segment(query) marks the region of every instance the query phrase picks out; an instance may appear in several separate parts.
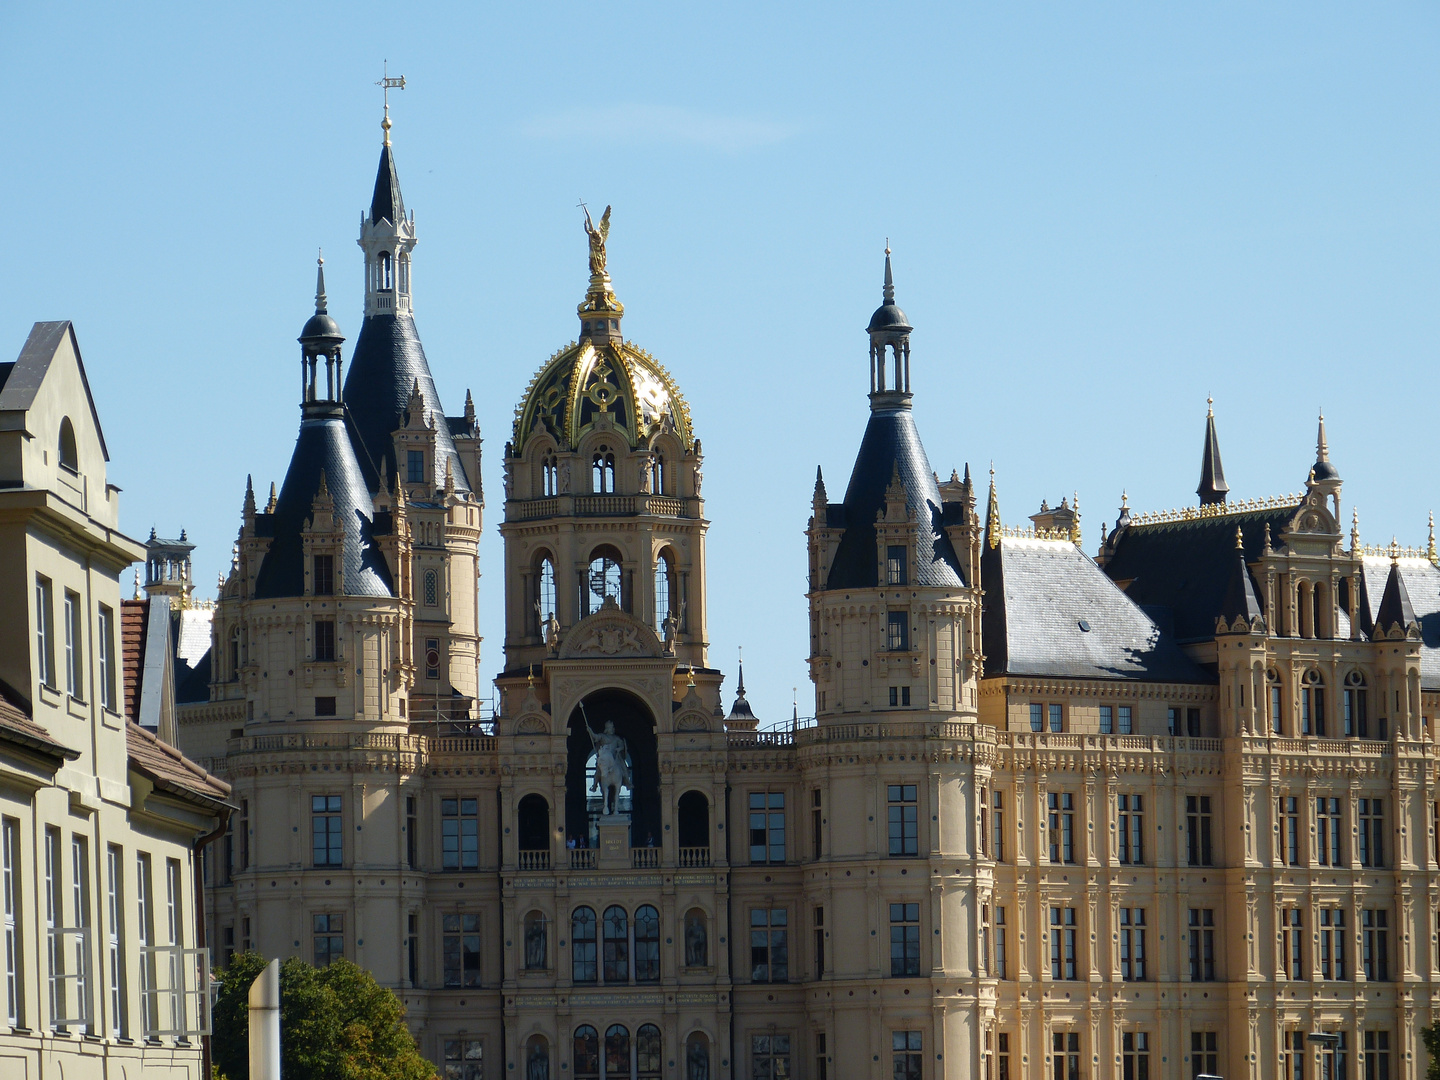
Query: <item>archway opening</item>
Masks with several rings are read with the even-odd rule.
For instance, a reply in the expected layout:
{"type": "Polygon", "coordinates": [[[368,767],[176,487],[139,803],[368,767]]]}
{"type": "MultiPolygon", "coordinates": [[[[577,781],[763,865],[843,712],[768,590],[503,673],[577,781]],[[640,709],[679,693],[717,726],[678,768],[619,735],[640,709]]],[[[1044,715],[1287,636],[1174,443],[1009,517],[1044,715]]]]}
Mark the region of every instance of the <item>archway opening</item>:
{"type": "Polygon", "coordinates": [[[681,848],[708,848],[710,842],[709,835],[709,804],[706,795],[699,791],[688,791],[681,796],[678,803],[678,843],[681,848]]]}
{"type": "Polygon", "coordinates": [[[638,697],[619,689],[603,689],[588,695],[571,713],[568,731],[565,817],[567,837],[586,847],[598,847],[598,826],[605,807],[605,794],[598,785],[596,748],[590,731],[597,735],[605,732],[607,724],[613,725],[614,734],[623,739],[630,760],[631,788],[621,791],[615,810],[630,817],[630,844],[636,847],[660,843],[661,827],[659,768],[655,721],[649,709],[638,697]]]}
{"type": "Polygon", "coordinates": [[[550,851],[549,830],[549,808],[547,800],[541,795],[533,793],[525,796],[520,800],[518,807],[518,828],[519,850],[524,851],[550,851]]]}

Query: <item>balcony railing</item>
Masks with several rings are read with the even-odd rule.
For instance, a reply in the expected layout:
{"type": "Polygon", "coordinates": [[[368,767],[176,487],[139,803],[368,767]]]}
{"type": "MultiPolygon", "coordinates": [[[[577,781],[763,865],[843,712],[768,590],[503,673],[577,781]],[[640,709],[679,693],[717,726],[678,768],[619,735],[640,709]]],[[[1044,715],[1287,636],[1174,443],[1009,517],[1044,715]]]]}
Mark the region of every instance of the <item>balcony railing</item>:
{"type": "Polygon", "coordinates": [[[656,869],[661,865],[661,849],[654,847],[631,848],[632,867],[638,869],[656,869]]]}
{"type": "Polygon", "coordinates": [[[573,849],[569,851],[570,861],[570,869],[575,870],[594,870],[597,865],[597,849],[573,849]]]}
{"type": "Polygon", "coordinates": [[[698,517],[698,499],[650,494],[623,495],[586,493],[551,496],[527,500],[510,500],[506,509],[507,520],[520,521],[563,516],[588,517],[608,517],[638,515],[666,517],[698,517]]]}
{"type": "Polygon", "coordinates": [[[709,867],[711,863],[711,849],[707,846],[702,847],[682,847],[678,849],[678,867],[683,868],[694,868],[709,867]]]}
{"type": "Polygon", "coordinates": [[[551,853],[547,850],[519,850],[519,869],[526,871],[533,870],[549,870],[551,862],[551,853]]]}

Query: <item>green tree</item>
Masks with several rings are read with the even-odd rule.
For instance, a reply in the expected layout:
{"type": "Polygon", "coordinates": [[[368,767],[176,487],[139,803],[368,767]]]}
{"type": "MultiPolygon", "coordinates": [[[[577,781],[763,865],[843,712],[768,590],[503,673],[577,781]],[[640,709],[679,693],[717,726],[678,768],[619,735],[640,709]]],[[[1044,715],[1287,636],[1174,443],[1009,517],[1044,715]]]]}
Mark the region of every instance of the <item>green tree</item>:
{"type": "MultiPolygon", "coordinates": [[[[393,992],[378,985],[368,971],[343,959],[319,970],[296,957],[283,962],[280,973],[282,1070],[285,1080],[434,1080],[435,1067],[422,1057],[404,1021],[404,1008],[393,992]]],[[[255,952],[236,955],[222,974],[213,1012],[212,1057],[216,1073],[230,1080],[249,1080],[248,1045],[248,994],[251,985],[269,961],[255,952]]]]}
{"type": "Polygon", "coordinates": [[[1440,1080],[1440,1022],[1421,1030],[1422,1039],[1429,1055],[1429,1062],[1426,1074],[1427,1080],[1440,1080]]]}

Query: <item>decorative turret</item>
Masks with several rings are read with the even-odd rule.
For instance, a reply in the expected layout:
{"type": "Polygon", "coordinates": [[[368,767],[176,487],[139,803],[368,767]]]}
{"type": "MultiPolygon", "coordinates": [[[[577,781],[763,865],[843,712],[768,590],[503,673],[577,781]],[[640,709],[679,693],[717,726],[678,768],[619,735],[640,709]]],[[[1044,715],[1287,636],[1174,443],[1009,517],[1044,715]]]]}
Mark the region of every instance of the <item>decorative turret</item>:
{"type": "Polygon", "coordinates": [[[1202,469],[1200,483],[1196,490],[1202,505],[1224,504],[1229,488],[1225,480],[1214,422],[1213,398],[1208,398],[1205,440],[1202,458],[1202,469]]]}
{"type": "Polygon", "coordinates": [[[404,89],[404,78],[386,80],[385,114],[381,124],[384,138],[369,214],[362,214],[361,234],[357,242],[365,253],[366,275],[365,315],[386,314],[408,314],[412,311],[410,280],[410,253],[416,242],[413,214],[407,219],[390,140],[391,123],[388,114],[388,89],[404,89]]]}
{"type": "Polygon", "coordinates": [[[737,664],[738,670],[737,695],[725,722],[727,729],[738,730],[755,730],[758,726],[758,719],[754,714],[746,698],[743,676],[743,659],[737,664]]]}
{"type": "Polygon", "coordinates": [[[328,312],[324,278],[324,257],[317,257],[317,282],[314,313],[306,323],[298,340],[302,347],[302,409],[307,416],[340,412],[343,380],[341,346],[346,338],[328,312]],[[322,387],[317,376],[323,359],[326,378],[322,387]]]}
{"type": "Polygon", "coordinates": [[[909,336],[913,328],[896,302],[888,238],[885,250],[885,263],[882,305],[873,313],[867,329],[870,339],[870,389],[872,408],[910,407],[909,336]],[[887,383],[887,348],[894,362],[893,379],[887,383]]]}
{"type": "Polygon", "coordinates": [[[1316,452],[1316,460],[1310,471],[1307,481],[1307,490],[1319,489],[1331,503],[1332,510],[1338,523],[1340,519],[1340,494],[1342,482],[1338,469],[1329,459],[1323,411],[1320,413],[1318,424],[1316,452]]]}
{"type": "Polygon", "coordinates": [[[1403,638],[1419,632],[1418,621],[1399,564],[1399,546],[1393,538],[1390,549],[1391,566],[1374,624],[1373,637],[1378,640],[1384,638],[1403,638]]]}
{"type": "Polygon", "coordinates": [[[1216,633],[1262,633],[1265,627],[1262,609],[1245,559],[1243,528],[1236,526],[1236,548],[1226,594],[1217,618],[1216,633]]]}
{"type": "MultiPolygon", "coordinates": [[[[188,606],[194,588],[191,567],[191,553],[195,546],[188,541],[185,530],[181,530],[178,540],[158,537],[153,527],[146,543],[146,564],[144,586],[146,596],[152,598],[163,595],[172,598],[172,607],[177,609],[188,606]]],[[[247,491],[247,498],[253,502],[253,491],[247,491]]]]}

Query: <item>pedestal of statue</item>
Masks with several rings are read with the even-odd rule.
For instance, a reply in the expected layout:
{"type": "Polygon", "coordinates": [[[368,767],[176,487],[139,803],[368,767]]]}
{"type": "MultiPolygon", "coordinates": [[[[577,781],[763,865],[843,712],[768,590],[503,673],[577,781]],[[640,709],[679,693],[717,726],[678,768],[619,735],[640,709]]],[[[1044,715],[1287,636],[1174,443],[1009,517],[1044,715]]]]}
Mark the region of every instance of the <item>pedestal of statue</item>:
{"type": "Polygon", "coordinates": [[[601,816],[598,823],[598,864],[600,869],[620,869],[629,868],[631,862],[630,843],[630,818],[628,814],[616,813],[601,816]]]}

